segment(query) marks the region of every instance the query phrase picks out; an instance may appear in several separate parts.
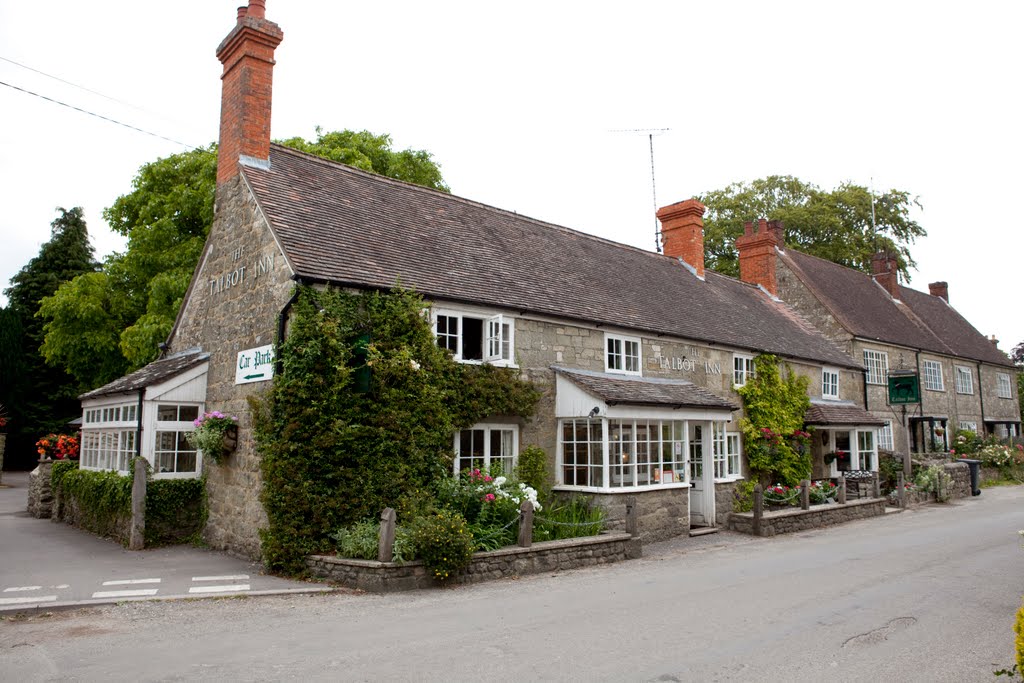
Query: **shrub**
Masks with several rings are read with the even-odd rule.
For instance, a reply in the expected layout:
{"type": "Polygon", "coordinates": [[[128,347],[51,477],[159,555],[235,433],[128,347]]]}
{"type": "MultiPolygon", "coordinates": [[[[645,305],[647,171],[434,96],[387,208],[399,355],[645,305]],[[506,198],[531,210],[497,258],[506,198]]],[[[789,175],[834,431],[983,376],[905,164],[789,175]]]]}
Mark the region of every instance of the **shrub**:
{"type": "Polygon", "coordinates": [[[812,504],[822,504],[826,503],[828,499],[835,497],[838,487],[835,483],[829,480],[821,480],[812,482],[809,488],[809,499],[812,504]]]}
{"type": "Polygon", "coordinates": [[[470,563],[474,548],[474,542],[465,520],[459,513],[448,510],[441,510],[433,514],[424,516],[413,522],[410,532],[412,544],[418,558],[423,561],[428,571],[438,580],[445,581],[459,573],[470,563]]]}
{"type": "Polygon", "coordinates": [[[797,505],[799,496],[799,487],[792,487],[780,484],[775,484],[765,488],[763,492],[763,497],[765,504],[782,505],[797,505]]]}
{"type": "Polygon", "coordinates": [[[553,502],[544,510],[543,515],[534,516],[533,541],[554,540],[598,535],[605,527],[606,512],[604,508],[593,503],[589,496],[575,495],[562,502],[553,502]]]}
{"type": "Polygon", "coordinates": [[[520,452],[515,474],[519,480],[539,492],[547,491],[548,483],[547,456],[544,450],[537,446],[532,445],[525,448],[520,452]]]}
{"type": "Polygon", "coordinates": [[[756,482],[751,479],[747,479],[737,483],[733,491],[734,503],[733,511],[738,512],[749,512],[753,510],[753,493],[756,482]]]}
{"type": "Polygon", "coordinates": [[[941,465],[932,465],[919,473],[915,481],[917,488],[923,491],[935,493],[937,502],[944,502],[949,499],[952,485],[952,477],[947,473],[941,465]]]}
{"type": "Polygon", "coordinates": [[[335,541],[338,554],[343,557],[357,559],[374,560],[378,559],[379,539],[380,526],[378,522],[366,520],[341,529],[330,537],[335,541]]]}

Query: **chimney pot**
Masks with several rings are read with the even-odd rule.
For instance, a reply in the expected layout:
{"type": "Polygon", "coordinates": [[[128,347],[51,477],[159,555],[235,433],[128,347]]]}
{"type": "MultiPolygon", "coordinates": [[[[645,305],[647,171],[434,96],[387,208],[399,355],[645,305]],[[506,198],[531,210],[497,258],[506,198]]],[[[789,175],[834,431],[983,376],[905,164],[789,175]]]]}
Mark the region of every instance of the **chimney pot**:
{"type": "Polygon", "coordinates": [[[248,16],[258,19],[265,19],[265,10],[266,0],[250,0],[248,10],[248,16]]]}
{"type": "Polygon", "coordinates": [[[237,10],[237,23],[241,23],[241,22],[247,14],[248,8],[247,6],[240,6],[237,10]]]}
{"type": "Polygon", "coordinates": [[[704,278],[705,270],[704,266],[703,217],[706,207],[696,199],[689,199],[659,209],[656,215],[661,224],[662,241],[665,255],[675,258],[680,258],[694,268],[698,277],[704,278]]]}
{"type": "Polygon", "coordinates": [[[874,280],[886,290],[893,299],[900,299],[900,295],[898,279],[898,262],[895,256],[889,252],[876,252],[872,257],[872,276],[874,280]]]}

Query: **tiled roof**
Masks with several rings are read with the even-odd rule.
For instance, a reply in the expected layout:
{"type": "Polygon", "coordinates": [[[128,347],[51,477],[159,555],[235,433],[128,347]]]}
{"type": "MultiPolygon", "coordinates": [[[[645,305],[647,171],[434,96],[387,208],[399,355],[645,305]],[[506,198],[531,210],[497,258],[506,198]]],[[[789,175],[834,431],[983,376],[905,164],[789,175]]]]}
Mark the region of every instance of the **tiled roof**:
{"type": "Polygon", "coordinates": [[[813,401],[805,414],[805,424],[819,426],[842,425],[872,425],[883,426],[885,422],[854,403],[842,401],[813,401]]]}
{"type": "Polygon", "coordinates": [[[542,314],[663,335],[849,367],[860,366],[801,320],[793,311],[748,284],[710,272],[702,282],[677,260],[410,184],[404,183],[273,145],[270,169],[244,167],[243,173],[298,277],[356,287],[391,288],[397,283],[415,289],[429,299],[472,303],[515,312],[542,314]]]}
{"type": "Polygon", "coordinates": [[[619,404],[676,407],[707,408],[729,410],[738,410],[738,405],[690,382],[685,381],[654,378],[631,377],[552,366],[556,372],[566,377],[582,389],[611,405],[619,404]]]}
{"type": "Polygon", "coordinates": [[[781,253],[781,258],[832,313],[845,328],[856,337],[875,340],[941,354],[1012,367],[1012,362],[942,298],[900,286],[900,302],[896,301],[867,274],[790,249],[781,253]]]}
{"type": "Polygon", "coordinates": [[[81,395],[79,398],[83,400],[109,395],[137,391],[164,381],[184,372],[208,360],[210,354],[197,350],[187,350],[155,361],[134,372],[117,379],[110,383],[81,395]]]}

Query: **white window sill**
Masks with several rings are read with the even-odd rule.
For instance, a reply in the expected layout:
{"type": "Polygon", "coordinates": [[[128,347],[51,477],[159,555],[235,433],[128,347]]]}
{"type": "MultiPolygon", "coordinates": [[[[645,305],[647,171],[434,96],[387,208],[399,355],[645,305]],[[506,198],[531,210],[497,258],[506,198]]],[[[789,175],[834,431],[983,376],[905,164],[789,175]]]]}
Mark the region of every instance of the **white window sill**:
{"type": "Polygon", "coordinates": [[[746,478],[742,476],[730,476],[723,478],[718,478],[714,479],[714,483],[733,483],[738,481],[742,481],[746,478]]]}
{"type": "Polygon", "coordinates": [[[690,483],[677,482],[667,484],[646,485],[630,487],[593,487],[558,485],[553,487],[553,491],[560,492],[576,492],[610,494],[626,494],[640,492],[674,489],[691,488],[690,483]]]}

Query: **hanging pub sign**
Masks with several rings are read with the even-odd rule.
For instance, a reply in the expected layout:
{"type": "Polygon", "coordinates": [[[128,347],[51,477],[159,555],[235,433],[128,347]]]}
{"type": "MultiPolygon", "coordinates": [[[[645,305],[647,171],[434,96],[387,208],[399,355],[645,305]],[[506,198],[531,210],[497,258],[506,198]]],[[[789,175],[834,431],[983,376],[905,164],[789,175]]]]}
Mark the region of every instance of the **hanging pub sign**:
{"type": "Polygon", "coordinates": [[[921,403],[919,378],[917,374],[912,372],[902,373],[895,371],[891,371],[888,378],[888,386],[889,404],[895,405],[902,404],[910,404],[921,403]]]}

